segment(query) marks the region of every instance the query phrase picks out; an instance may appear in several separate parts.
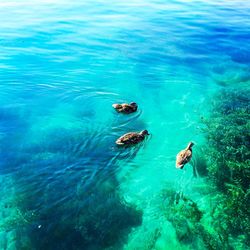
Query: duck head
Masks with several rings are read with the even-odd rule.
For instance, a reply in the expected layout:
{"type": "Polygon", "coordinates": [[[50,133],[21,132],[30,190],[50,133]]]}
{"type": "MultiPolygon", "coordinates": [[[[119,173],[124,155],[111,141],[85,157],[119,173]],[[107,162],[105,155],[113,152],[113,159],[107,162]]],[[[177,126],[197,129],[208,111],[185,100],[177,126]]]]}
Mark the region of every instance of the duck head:
{"type": "Polygon", "coordinates": [[[192,146],[194,146],[194,143],[193,142],[189,142],[189,144],[188,144],[186,149],[188,150],[192,150],[192,146]]]}
{"type": "Polygon", "coordinates": [[[148,131],[146,130],[144,130],[140,132],[140,135],[144,136],[149,135],[148,131]]]}
{"type": "Polygon", "coordinates": [[[131,102],[130,105],[136,110],[138,107],[137,103],[133,102],[131,102]]]}

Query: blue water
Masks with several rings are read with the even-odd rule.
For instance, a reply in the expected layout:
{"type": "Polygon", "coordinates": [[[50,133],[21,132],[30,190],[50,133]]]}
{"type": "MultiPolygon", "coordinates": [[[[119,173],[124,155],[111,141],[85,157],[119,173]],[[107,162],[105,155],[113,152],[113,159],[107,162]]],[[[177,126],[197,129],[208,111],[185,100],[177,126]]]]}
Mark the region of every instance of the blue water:
{"type": "Polygon", "coordinates": [[[223,88],[248,84],[250,80],[250,22],[250,2],[243,0],[204,1],[198,0],[137,0],[110,3],[102,0],[71,1],[67,0],[25,1],[10,0],[0,2],[0,187],[2,191],[0,202],[0,249],[174,249],[188,249],[177,242],[172,226],[158,213],[159,193],[168,186],[189,195],[196,201],[202,203],[204,197],[194,188],[198,185],[205,185],[202,178],[194,178],[191,166],[181,172],[175,169],[175,156],[191,139],[197,146],[203,142],[203,136],[199,128],[199,119],[206,111],[210,96],[223,88]],[[122,149],[115,146],[115,140],[124,133],[146,129],[151,133],[147,140],[137,147],[122,149]],[[138,112],[127,116],[118,114],[112,108],[112,103],[137,101],[139,108],[138,112]],[[166,242],[161,238],[155,246],[145,242],[155,237],[154,229],[164,235],[166,242]]]}

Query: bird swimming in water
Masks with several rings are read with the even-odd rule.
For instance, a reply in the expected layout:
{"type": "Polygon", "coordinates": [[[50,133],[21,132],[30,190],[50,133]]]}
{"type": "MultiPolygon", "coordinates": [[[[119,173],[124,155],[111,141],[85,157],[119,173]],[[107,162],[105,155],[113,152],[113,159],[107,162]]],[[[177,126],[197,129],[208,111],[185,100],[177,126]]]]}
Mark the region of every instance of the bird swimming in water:
{"type": "Polygon", "coordinates": [[[191,160],[192,156],[192,146],[195,144],[192,142],[190,142],[184,150],[182,150],[177,154],[176,159],[176,168],[181,169],[183,168],[185,164],[186,164],[191,160]]]}
{"type": "Polygon", "coordinates": [[[120,113],[129,114],[137,111],[138,106],[135,102],[131,102],[130,104],[125,103],[123,104],[113,104],[112,106],[116,111],[120,113]]]}
{"type": "Polygon", "coordinates": [[[137,144],[145,139],[146,135],[150,135],[149,134],[147,130],[144,130],[138,133],[136,132],[131,132],[124,135],[117,139],[116,142],[117,145],[124,145],[122,146],[129,145],[133,145],[137,144]]]}

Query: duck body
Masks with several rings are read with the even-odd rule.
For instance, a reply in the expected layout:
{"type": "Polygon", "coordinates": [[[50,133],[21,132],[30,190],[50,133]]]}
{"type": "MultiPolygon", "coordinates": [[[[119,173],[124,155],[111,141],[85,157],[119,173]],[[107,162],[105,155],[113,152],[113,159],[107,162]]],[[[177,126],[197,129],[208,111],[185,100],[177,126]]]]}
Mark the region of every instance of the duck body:
{"type": "Polygon", "coordinates": [[[122,104],[114,104],[112,105],[115,110],[120,113],[129,114],[137,111],[138,105],[134,102],[133,102],[129,104],[126,103],[122,104]]]}
{"type": "Polygon", "coordinates": [[[190,142],[187,147],[183,150],[182,150],[177,154],[176,159],[176,168],[181,169],[183,168],[185,164],[186,164],[191,160],[192,156],[192,146],[195,144],[192,142],[190,142]]]}
{"type": "Polygon", "coordinates": [[[144,130],[138,133],[136,132],[131,132],[126,134],[122,136],[116,140],[116,144],[119,145],[123,146],[128,145],[133,145],[137,144],[145,139],[146,135],[150,135],[149,134],[147,130],[144,130]]]}

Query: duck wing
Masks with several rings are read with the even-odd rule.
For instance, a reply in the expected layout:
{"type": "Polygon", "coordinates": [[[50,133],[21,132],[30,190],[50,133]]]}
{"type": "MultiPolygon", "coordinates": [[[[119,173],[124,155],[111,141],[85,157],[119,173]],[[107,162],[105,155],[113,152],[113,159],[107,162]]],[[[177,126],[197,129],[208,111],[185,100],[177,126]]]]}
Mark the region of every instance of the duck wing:
{"type": "Polygon", "coordinates": [[[129,145],[136,144],[143,140],[143,138],[140,134],[133,132],[129,133],[128,133],[119,138],[116,142],[116,144],[121,145],[129,145]]]}
{"type": "Polygon", "coordinates": [[[177,155],[176,160],[176,166],[182,167],[187,163],[188,163],[191,158],[192,154],[193,153],[189,150],[184,150],[180,151],[177,155]]]}
{"type": "Polygon", "coordinates": [[[129,104],[128,104],[123,104],[123,112],[128,113],[134,110],[133,109],[129,104]]]}
{"type": "Polygon", "coordinates": [[[121,137],[121,142],[126,143],[133,143],[138,141],[139,135],[137,133],[131,132],[129,133],[128,133],[121,137]]]}
{"type": "Polygon", "coordinates": [[[131,136],[133,136],[134,133],[128,133],[120,137],[116,140],[116,144],[121,145],[127,144],[131,136]]]}

